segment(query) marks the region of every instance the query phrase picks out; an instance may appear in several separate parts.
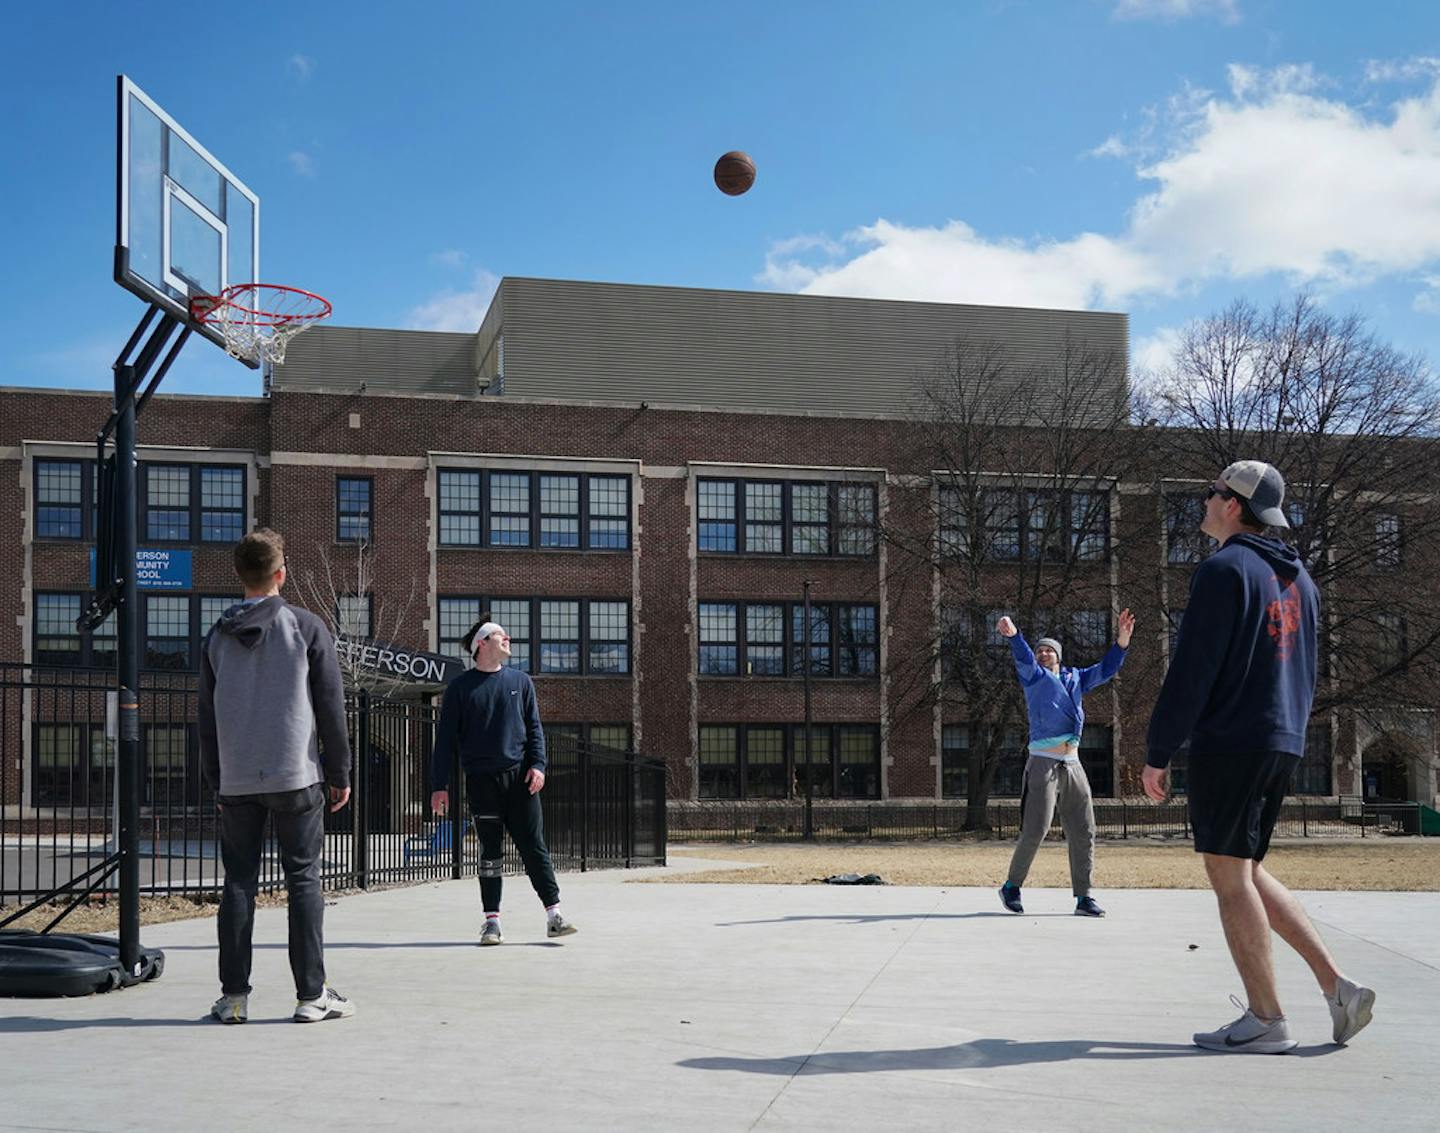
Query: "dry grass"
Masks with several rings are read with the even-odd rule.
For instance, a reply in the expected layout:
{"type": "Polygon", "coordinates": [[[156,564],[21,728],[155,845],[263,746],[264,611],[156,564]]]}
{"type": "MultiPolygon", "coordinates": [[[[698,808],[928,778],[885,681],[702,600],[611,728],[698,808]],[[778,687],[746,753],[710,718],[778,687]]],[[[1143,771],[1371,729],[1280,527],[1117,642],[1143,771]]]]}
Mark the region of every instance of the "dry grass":
{"type": "MultiPolygon", "coordinates": [[[[670,857],[692,857],[748,863],[752,868],[719,870],[649,878],[644,881],[767,884],[806,884],[840,873],[878,873],[890,884],[930,886],[995,886],[1004,880],[1013,844],[961,843],[882,844],[860,842],[809,846],[793,844],[688,844],[670,849],[670,857]]],[[[1377,839],[1329,843],[1299,842],[1273,843],[1265,867],[1288,886],[1298,890],[1440,891],[1440,839],[1377,839]]],[[[1137,844],[1133,842],[1099,843],[1096,853],[1095,884],[1097,889],[1145,888],[1200,889],[1208,888],[1200,858],[1188,844],[1137,844]]],[[[1069,887],[1068,862],[1063,844],[1042,844],[1026,884],[1031,887],[1069,887]]]]}
{"type": "MultiPolygon", "coordinates": [[[[1005,843],[937,842],[906,844],[856,842],[814,845],[784,844],[688,844],[668,850],[672,858],[691,857],[744,863],[747,867],[635,879],[643,883],[683,883],[808,884],[837,873],[878,873],[890,884],[924,886],[994,886],[1003,880],[1013,846],[1005,843]]],[[[1325,843],[1295,841],[1273,844],[1266,867],[1294,890],[1440,891],[1440,840],[1407,838],[1325,843]]],[[[1133,842],[1100,843],[1096,851],[1096,889],[1148,888],[1207,889],[1201,861],[1188,844],[1137,844],[1133,842]]],[[[141,925],[215,916],[217,904],[186,895],[141,898],[141,925]]],[[[1070,881],[1064,844],[1043,844],[1027,881],[1029,887],[1068,887],[1070,881]]],[[[56,931],[114,933],[118,928],[119,902],[80,906],[63,921],[56,931]]],[[[60,906],[45,906],[8,926],[40,930],[59,912],[60,906]]],[[[281,907],[286,903],[285,893],[259,895],[260,907],[281,907]]],[[[0,906],[0,920],[14,909],[0,906]]],[[[329,892],[327,902],[342,894],[329,892]]]]}

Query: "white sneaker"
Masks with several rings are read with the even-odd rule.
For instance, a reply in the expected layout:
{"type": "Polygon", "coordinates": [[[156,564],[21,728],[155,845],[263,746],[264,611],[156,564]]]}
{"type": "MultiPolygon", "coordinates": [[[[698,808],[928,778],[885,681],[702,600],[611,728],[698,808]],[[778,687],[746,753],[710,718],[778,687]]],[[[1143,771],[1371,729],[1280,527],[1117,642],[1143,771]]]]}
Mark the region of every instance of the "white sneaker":
{"type": "Polygon", "coordinates": [[[1344,1045],[1371,1021],[1376,994],[1373,989],[1357,984],[1342,976],[1338,980],[1334,997],[1325,997],[1330,1010],[1333,1026],[1333,1042],[1344,1045]]]}
{"type": "Polygon", "coordinates": [[[553,938],[571,935],[577,932],[577,928],[559,913],[547,919],[547,938],[553,938]]]}
{"type": "Polygon", "coordinates": [[[354,1004],[331,988],[327,987],[317,999],[298,1001],[292,1018],[294,1022],[305,1023],[352,1017],[355,1013],[356,1009],[354,1004]]]}
{"type": "Polygon", "coordinates": [[[482,929],[479,939],[479,944],[485,946],[502,944],[504,940],[499,919],[487,918],[482,929]]]}
{"type": "Polygon", "coordinates": [[[1290,1035],[1287,1020],[1283,1017],[1270,1021],[1261,1020],[1232,994],[1231,1001],[1244,1012],[1237,1020],[1213,1032],[1193,1034],[1193,1042],[1204,1049],[1229,1053],[1268,1054],[1287,1053],[1299,1044],[1290,1035]]]}
{"type": "Polygon", "coordinates": [[[223,995],[216,1000],[211,1009],[211,1015],[220,1022],[228,1024],[237,1024],[246,1022],[248,1018],[248,996],[243,994],[239,995],[223,995]]]}

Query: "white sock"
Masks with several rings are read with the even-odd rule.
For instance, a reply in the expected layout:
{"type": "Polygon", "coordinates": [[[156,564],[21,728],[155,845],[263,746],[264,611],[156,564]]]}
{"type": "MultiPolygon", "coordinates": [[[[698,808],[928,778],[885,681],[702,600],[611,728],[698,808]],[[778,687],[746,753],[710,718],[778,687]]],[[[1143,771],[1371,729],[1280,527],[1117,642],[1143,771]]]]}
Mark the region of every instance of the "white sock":
{"type": "Polygon", "coordinates": [[[560,917],[561,913],[561,908],[558,902],[556,904],[546,907],[547,920],[552,921],[560,917]]]}

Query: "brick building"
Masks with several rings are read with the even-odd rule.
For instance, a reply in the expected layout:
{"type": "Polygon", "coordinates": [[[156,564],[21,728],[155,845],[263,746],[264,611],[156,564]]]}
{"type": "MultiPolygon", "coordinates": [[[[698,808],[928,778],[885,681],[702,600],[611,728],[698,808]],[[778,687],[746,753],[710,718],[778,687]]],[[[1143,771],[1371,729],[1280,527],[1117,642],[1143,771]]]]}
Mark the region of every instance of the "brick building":
{"type": "MultiPolygon", "coordinates": [[[[818,797],[926,801],[963,794],[970,723],[964,701],[936,693],[955,626],[934,564],[905,547],[943,545],[934,503],[945,490],[920,420],[927,379],[957,340],[999,343],[1016,386],[997,381],[984,396],[1022,455],[1055,358],[1078,343],[1111,363],[1088,372],[1087,407],[1124,403],[1128,338],[1125,316],[506,279],[475,335],[319,326],[296,341],[262,397],[155,396],[140,419],[140,547],[190,553],[180,572],[142,593],[143,668],[193,670],[203,634],[234,593],[229,544],[258,523],[286,533],[292,577],[349,572],[364,541],[375,573],[368,593],[340,593],[341,620],[362,637],[388,612],[385,638],[411,648],[453,653],[464,630],[487,609],[512,632],[516,660],[534,674],[547,727],[667,760],[673,801],[792,796],[811,775],[818,797]],[[803,657],[809,655],[814,751],[805,759],[803,657]],[[802,614],[806,582],[813,605],[808,635],[802,614]]],[[[1000,523],[1001,572],[1033,559],[1025,501],[1060,510],[1073,573],[1064,608],[1047,614],[1078,660],[1099,655],[1122,605],[1134,607],[1141,623],[1122,677],[1091,697],[1082,754],[1099,795],[1129,793],[1168,642],[1167,616],[1194,563],[1190,502],[1203,482],[1167,477],[1142,429],[1111,430],[1110,467],[1059,490],[1045,487],[1047,468],[990,470],[992,493],[1019,501],[1000,523]]],[[[108,394],[0,389],[0,521],[10,584],[0,602],[0,657],[54,668],[112,663],[113,630],[76,634],[73,621],[90,594],[89,550],[94,534],[94,435],[110,411],[108,394]]],[[[1339,715],[1318,724],[1296,788],[1315,795],[1360,794],[1368,750],[1386,737],[1339,715]]],[[[2,802],[43,803],[90,742],[30,731],[2,802]]],[[[1432,706],[1422,705],[1395,724],[1425,756],[1394,790],[1429,802],[1435,795],[1432,706]]],[[[193,735],[157,738],[147,759],[194,761],[193,735]]],[[[998,795],[1012,790],[1024,730],[995,782],[998,795]]],[[[985,633],[993,611],[980,602],[967,632],[985,633]]]]}

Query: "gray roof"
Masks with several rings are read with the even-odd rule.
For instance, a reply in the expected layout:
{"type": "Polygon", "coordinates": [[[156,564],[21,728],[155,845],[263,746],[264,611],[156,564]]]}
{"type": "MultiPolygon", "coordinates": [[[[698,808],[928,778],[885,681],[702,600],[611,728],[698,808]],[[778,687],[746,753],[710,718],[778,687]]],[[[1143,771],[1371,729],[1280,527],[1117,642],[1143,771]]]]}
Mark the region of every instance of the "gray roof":
{"type": "Polygon", "coordinates": [[[1124,396],[1129,322],[1120,314],[549,280],[507,277],[500,284],[477,334],[318,327],[294,340],[286,364],[275,371],[274,389],[352,391],[364,380],[368,391],[593,402],[876,417],[908,416],[918,390],[959,341],[997,345],[1008,366],[998,394],[1005,401],[1020,387],[1045,386],[1066,349],[1104,357],[1095,384],[1124,396]]]}

